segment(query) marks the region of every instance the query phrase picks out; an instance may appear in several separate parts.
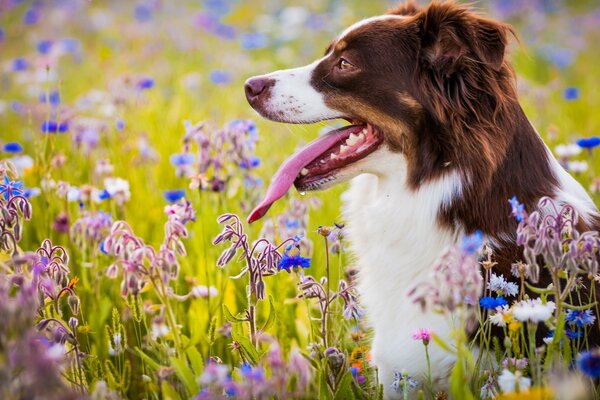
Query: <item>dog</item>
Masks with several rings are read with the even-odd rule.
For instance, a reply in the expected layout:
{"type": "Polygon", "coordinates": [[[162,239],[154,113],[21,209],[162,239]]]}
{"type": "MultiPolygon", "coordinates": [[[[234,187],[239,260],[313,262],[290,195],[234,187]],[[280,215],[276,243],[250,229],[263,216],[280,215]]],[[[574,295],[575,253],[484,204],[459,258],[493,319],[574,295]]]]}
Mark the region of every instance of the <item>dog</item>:
{"type": "MultiPolygon", "coordinates": [[[[249,223],[258,219],[293,185],[300,191],[321,190],[349,180],[352,184],[343,197],[349,240],[359,268],[358,289],[373,333],[372,356],[387,399],[400,395],[391,390],[395,372],[405,369],[413,376],[422,376],[427,370],[422,344],[410,337],[418,328],[428,328],[447,339],[451,328],[440,314],[425,312],[406,295],[415,284],[431,277],[432,266],[444,248],[458,244],[463,236],[479,230],[493,247],[497,271],[509,276],[511,264],[522,256],[516,241],[517,222],[510,215],[508,199],[515,195],[527,210],[534,210],[542,197],[549,197],[560,203],[570,203],[580,215],[579,228],[582,232],[598,225],[598,210],[582,186],[562,168],[528,120],[516,97],[515,76],[505,51],[514,32],[510,26],[481,16],[455,2],[434,2],[423,8],[410,1],[380,16],[364,19],[341,32],[328,46],[323,57],[304,67],[278,71],[246,80],[245,91],[248,102],[262,117],[284,123],[309,123],[344,118],[350,125],[321,136],[284,162],[272,180],[265,197],[249,217],[249,223]]],[[[446,380],[454,359],[436,346],[430,346],[432,377],[439,382],[446,380]]]]}

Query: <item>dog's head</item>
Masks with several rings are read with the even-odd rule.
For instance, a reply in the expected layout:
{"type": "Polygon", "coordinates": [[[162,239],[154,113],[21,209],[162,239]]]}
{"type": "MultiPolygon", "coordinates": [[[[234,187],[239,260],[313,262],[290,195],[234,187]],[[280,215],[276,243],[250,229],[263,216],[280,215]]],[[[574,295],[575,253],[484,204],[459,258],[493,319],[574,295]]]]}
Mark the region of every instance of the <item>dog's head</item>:
{"type": "Polygon", "coordinates": [[[271,120],[290,123],[310,123],[339,118],[347,120],[350,125],[321,136],[286,161],[274,177],[266,197],[248,220],[253,221],[264,215],[272,203],[287,192],[293,183],[301,191],[323,189],[363,173],[380,174],[385,166],[387,157],[402,155],[406,159],[408,185],[415,187],[424,181],[464,162],[469,152],[493,165],[505,149],[507,140],[497,137],[494,127],[496,118],[514,97],[512,72],[505,60],[505,50],[511,29],[506,25],[480,17],[466,8],[450,2],[434,3],[422,9],[410,2],[384,15],[363,20],[347,28],[327,47],[324,57],[304,67],[279,71],[249,79],[245,87],[247,99],[257,112],[271,120]]]}

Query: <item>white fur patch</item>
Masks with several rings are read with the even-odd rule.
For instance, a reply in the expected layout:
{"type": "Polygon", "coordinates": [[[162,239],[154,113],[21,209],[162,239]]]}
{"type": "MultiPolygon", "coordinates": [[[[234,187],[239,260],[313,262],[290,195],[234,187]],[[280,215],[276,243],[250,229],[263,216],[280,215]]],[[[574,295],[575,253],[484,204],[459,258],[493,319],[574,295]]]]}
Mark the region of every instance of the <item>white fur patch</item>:
{"type": "Polygon", "coordinates": [[[310,83],[314,68],[324,59],[322,58],[308,65],[298,68],[276,71],[264,76],[275,81],[271,90],[271,94],[270,98],[266,104],[266,111],[275,116],[282,122],[297,123],[311,123],[329,119],[333,119],[342,117],[341,113],[330,108],[325,104],[323,94],[319,93],[310,83]]]}
{"type": "MultiPolygon", "coordinates": [[[[370,174],[364,174],[353,179],[351,187],[343,196],[345,217],[348,222],[348,234],[354,254],[358,257],[359,273],[358,289],[367,312],[368,323],[374,328],[374,338],[372,348],[373,361],[378,367],[380,383],[384,384],[385,398],[400,398],[400,393],[392,393],[391,388],[395,371],[406,369],[411,376],[423,382],[427,369],[423,343],[412,339],[412,333],[419,328],[430,328],[443,339],[448,340],[451,328],[444,316],[431,312],[425,312],[407,296],[407,292],[420,282],[427,282],[432,272],[432,266],[445,248],[457,243],[463,234],[440,227],[437,221],[438,212],[442,206],[449,204],[462,191],[462,180],[457,172],[450,172],[438,180],[425,184],[418,190],[414,191],[406,187],[406,162],[403,156],[381,148],[364,161],[372,166],[370,174]]],[[[434,380],[445,381],[453,363],[453,357],[434,345],[429,347],[434,380]]]]}

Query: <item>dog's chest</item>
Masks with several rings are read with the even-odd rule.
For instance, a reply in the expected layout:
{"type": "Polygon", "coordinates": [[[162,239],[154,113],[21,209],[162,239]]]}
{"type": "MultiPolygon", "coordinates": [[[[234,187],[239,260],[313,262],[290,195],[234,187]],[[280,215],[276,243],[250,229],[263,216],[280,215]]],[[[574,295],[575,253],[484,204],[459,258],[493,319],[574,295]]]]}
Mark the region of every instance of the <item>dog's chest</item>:
{"type": "MultiPolygon", "coordinates": [[[[352,251],[356,257],[359,271],[358,286],[362,304],[366,307],[368,324],[374,328],[373,357],[380,369],[380,378],[386,385],[393,376],[393,370],[406,369],[417,376],[423,373],[426,368],[422,344],[411,339],[415,329],[430,328],[443,337],[449,333],[450,328],[444,319],[437,314],[425,312],[407,296],[407,292],[421,282],[426,282],[431,275],[433,263],[446,247],[455,244],[460,231],[446,229],[439,226],[437,216],[440,207],[457,189],[459,182],[452,177],[430,185],[417,192],[406,190],[402,182],[378,178],[372,175],[361,175],[353,180],[351,187],[344,195],[344,212],[348,227],[348,235],[352,251]]],[[[432,361],[447,364],[447,355],[441,353],[432,355],[432,361]]]]}

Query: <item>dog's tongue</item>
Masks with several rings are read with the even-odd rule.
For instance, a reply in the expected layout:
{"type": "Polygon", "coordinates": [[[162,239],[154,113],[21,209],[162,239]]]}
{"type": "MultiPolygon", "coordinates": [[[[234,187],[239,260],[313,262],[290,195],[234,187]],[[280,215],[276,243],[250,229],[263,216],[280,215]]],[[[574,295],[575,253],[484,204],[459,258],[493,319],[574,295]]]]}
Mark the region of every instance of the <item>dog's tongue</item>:
{"type": "Polygon", "coordinates": [[[338,129],[316,139],[284,161],[273,177],[264,198],[261,202],[249,215],[247,221],[251,223],[263,217],[267,212],[273,203],[286,194],[303,168],[335,144],[336,142],[341,141],[348,136],[347,130],[356,127],[352,126],[338,129]]]}

